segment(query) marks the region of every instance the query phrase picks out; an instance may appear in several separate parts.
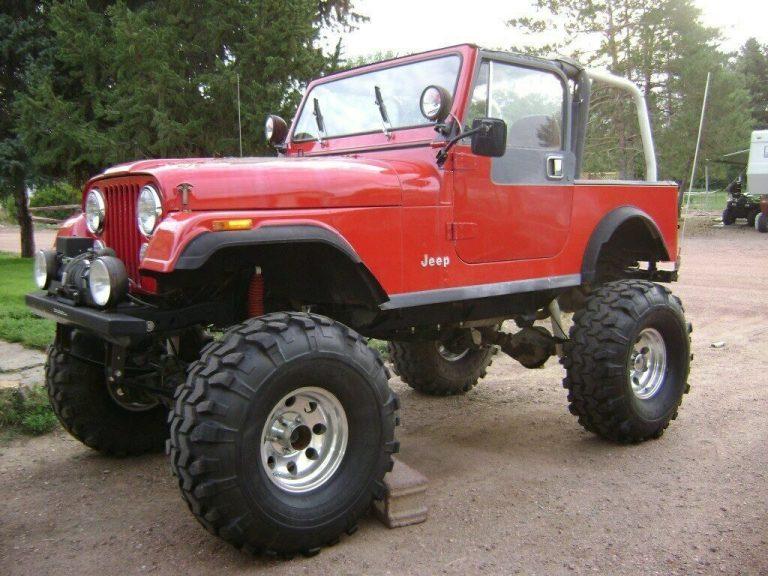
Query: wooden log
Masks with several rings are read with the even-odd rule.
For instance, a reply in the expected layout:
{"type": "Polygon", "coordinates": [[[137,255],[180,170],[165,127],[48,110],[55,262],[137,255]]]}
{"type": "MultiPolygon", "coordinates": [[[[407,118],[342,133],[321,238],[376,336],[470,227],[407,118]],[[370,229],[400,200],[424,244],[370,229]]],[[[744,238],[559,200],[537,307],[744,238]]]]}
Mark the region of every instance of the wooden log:
{"type": "Polygon", "coordinates": [[[32,221],[35,222],[43,223],[48,224],[60,224],[64,221],[62,220],[61,220],[50,218],[35,216],[31,216],[32,221]]]}
{"type": "Polygon", "coordinates": [[[34,207],[30,206],[29,209],[30,212],[44,212],[48,211],[69,210],[78,210],[82,207],[78,204],[70,204],[68,205],[50,206],[34,207]]]}

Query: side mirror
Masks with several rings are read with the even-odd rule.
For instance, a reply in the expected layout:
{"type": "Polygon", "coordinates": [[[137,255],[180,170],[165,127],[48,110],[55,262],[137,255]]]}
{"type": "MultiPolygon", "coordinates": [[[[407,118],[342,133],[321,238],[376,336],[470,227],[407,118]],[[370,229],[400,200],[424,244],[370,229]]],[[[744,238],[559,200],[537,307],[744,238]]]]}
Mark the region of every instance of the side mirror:
{"type": "Polygon", "coordinates": [[[472,130],[478,130],[471,135],[471,148],[473,153],[480,156],[495,157],[499,157],[503,156],[506,150],[507,128],[506,123],[503,119],[489,118],[480,118],[473,120],[472,130]]]}
{"type": "Polygon", "coordinates": [[[450,112],[452,104],[452,98],[450,92],[446,89],[440,86],[434,85],[429,85],[422,93],[420,99],[420,108],[423,116],[432,122],[441,122],[447,118],[450,112]]]}
{"type": "Polygon", "coordinates": [[[273,146],[279,146],[283,144],[287,138],[288,128],[286,121],[280,117],[275,115],[269,115],[266,120],[265,125],[265,136],[268,143],[273,146]]]}

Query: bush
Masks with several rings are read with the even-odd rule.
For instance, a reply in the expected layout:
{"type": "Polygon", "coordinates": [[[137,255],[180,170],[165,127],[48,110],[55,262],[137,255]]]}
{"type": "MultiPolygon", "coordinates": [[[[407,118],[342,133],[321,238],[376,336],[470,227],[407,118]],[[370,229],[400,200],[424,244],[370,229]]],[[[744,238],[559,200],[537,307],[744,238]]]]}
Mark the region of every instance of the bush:
{"type": "MultiPolygon", "coordinates": [[[[55,183],[39,187],[35,191],[30,200],[30,206],[35,207],[80,204],[81,200],[81,191],[69,184],[64,182],[55,182],[55,183]]],[[[36,215],[63,220],[70,216],[76,210],[70,209],[63,209],[54,211],[36,214],[36,215]]]]}
{"type": "Polygon", "coordinates": [[[384,361],[389,360],[389,352],[388,343],[385,341],[374,339],[368,339],[368,346],[376,350],[384,361]]]}
{"type": "Polygon", "coordinates": [[[4,432],[19,432],[31,435],[41,435],[52,431],[57,425],[57,419],[50,405],[45,387],[37,386],[26,389],[0,389],[0,429],[4,432]]]}

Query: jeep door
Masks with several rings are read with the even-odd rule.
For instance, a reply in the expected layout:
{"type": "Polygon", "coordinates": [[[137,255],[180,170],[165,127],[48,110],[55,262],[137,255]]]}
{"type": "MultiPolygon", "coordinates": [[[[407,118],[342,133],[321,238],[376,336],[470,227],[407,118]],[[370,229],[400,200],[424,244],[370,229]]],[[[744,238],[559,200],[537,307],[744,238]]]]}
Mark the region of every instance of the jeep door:
{"type": "Polygon", "coordinates": [[[479,61],[464,124],[469,127],[475,117],[501,117],[507,124],[506,154],[495,159],[472,155],[466,140],[454,154],[454,212],[453,235],[458,256],[466,262],[473,263],[550,258],[561,252],[569,233],[573,195],[574,156],[569,147],[570,137],[568,115],[570,104],[567,80],[555,66],[532,59],[494,55],[479,61]]]}

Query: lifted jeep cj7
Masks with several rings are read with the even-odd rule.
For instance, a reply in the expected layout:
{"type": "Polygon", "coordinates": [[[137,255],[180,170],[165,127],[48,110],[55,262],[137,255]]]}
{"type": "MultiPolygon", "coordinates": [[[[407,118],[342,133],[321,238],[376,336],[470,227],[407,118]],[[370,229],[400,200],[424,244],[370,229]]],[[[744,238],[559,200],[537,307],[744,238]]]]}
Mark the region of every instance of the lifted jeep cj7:
{"type": "Polygon", "coordinates": [[[63,426],[86,445],[109,454],[136,454],[166,446],[183,496],[204,527],[238,547],[280,554],[310,553],[352,531],[374,498],[383,497],[383,477],[392,466],[399,399],[388,389],[388,370],[365,338],[387,339],[395,371],[409,385],[422,393],[443,395],[467,392],[483,376],[498,348],[532,369],[558,353],[565,368],[570,410],[585,429],[621,443],[658,438],[676,415],[688,384],[690,333],[679,299],[658,283],[677,279],[677,186],[656,180],[654,149],[643,95],[631,82],[563,60],[545,60],[460,45],[341,72],[311,83],[290,129],[280,117],[268,117],[266,135],[281,155],[277,158],[147,160],[112,167],[90,180],[84,188],[83,214],[64,223],[53,249],[37,253],[34,274],[41,291],[26,296],[29,307],[58,323],[45,374],[51,402],[63,426]],[[580,180],[592,81],[627,90],[636,104],[646,163],[645,181],[615,182],[580,180]],[[562,329],[561,310],[575,311],[569,335],[562,329]],[[505,320],[514,320],[515,332],[501,331],[505,320]],[[552,331],[535,322],[549,318],[552,331]],[[214,340],[208,329],[225,330],[214,340]]]}

